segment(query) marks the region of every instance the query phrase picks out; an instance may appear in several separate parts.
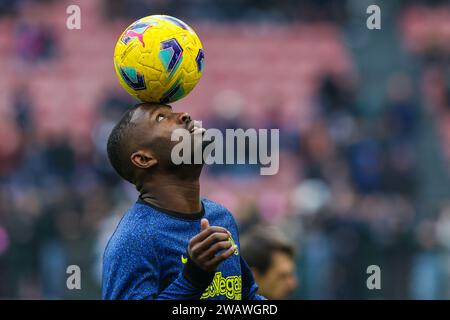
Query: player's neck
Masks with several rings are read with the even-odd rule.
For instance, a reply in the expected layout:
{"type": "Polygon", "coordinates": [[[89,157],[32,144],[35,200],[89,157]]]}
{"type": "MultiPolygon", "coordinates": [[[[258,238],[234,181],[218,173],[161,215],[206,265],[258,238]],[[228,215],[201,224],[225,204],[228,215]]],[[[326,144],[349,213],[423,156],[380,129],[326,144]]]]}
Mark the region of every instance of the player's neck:
{"type": "Polygon", "coordinates": [[[185,180],[179,180],[167,178],[168,179],[160,179],[143,183],[139,190],[141,199],[155,206],[168,210],[187,214],[200,212],[202,208],[200,198],[200,188],[199,179],[185,180]]]}

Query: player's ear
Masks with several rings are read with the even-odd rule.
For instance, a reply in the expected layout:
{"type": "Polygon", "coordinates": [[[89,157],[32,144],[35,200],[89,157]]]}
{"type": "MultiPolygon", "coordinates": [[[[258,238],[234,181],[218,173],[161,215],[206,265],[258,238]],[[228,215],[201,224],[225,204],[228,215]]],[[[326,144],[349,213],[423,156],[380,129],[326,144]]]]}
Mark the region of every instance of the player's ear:
{"type": "Polygon", "coordinates": [[[139,150],[137,151],[132,153],[130,159],[133,164],[134,165],[138,167],[138,168],[145,169],[149,168],[157,164],[158,161],[153,156],[150,151],[146,150],[139,150]]]}

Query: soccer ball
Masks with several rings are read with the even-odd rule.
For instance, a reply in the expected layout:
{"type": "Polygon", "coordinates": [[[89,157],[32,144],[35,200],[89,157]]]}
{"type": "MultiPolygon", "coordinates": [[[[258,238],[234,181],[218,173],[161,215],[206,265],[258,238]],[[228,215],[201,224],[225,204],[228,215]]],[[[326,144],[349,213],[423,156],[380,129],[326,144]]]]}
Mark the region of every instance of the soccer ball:
{"type": "Polygon", "coordinates": [[[114,65],[117,76],[121,84],[129,94],[145,102],[169,103],[180,99],[187,95],[196,85],[200,80],[204,67],[204,53],[200,39],[190,27],[179,19],[165,15],[152,15],[140,19],[130,25],[122,34],[116,44],[114,54],[114,65]]]}

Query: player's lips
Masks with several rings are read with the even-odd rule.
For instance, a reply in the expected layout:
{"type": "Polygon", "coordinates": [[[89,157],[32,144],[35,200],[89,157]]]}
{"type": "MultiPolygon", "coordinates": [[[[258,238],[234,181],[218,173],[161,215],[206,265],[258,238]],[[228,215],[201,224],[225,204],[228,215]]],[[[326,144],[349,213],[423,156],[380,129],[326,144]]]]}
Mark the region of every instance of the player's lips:
{"type": "Polygon", "coordinates": [[[203,133],[207,130],[206,129],[201,127],[201,122],[194,120],[190,122],[187,128],[187,130],[192,134],[203,133]]]}

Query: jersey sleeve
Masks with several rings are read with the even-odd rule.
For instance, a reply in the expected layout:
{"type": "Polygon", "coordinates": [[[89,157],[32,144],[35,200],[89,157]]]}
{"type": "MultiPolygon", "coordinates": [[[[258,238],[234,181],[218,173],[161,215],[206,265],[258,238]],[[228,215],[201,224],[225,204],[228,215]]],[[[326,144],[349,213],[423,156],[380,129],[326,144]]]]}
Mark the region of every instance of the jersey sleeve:
{"type": "Polygon", "coordinates": [[[212,280],[213,275],[199,268],[189,259],[180,273],[173,282],[160,291],[160,265],[157,252],[152,244],[151,240],[142,235],[147,233],[141,232],[135,232],[133,235],[108,249],[105,253],[103,264],[103,282],[102,295],[103,299],[134,300],[155,300],[178,299],[198,299],[212,280]]]}
{"type": "Polygon", "coordinates": [[[203,270],[194,263],[190,257],[188,257],[188,262],[184,266],[182,271],[174,282],[170,284],[167,288],[155,298],[159,300],[174,299],[199,299],[214,277],[214,272],[208,272],[203,270]]]}
{"type": "MultiPolygon", "coordinates": [[[[253,276],[252,272],[250,268],[242,256],[240,256],[240,264],[242,280],[242,296],[243,300],[267,300],[267,298],[257,294],[258,288],[253,276]]],[[[238,227],[236,222],[232,214],[227,210],[231,220],[232,226],[234,229],[236,236],[237,234],[237,239],[235,239],[237,243],[239,251],[240,253],[240,245],[238,227]]]]}

